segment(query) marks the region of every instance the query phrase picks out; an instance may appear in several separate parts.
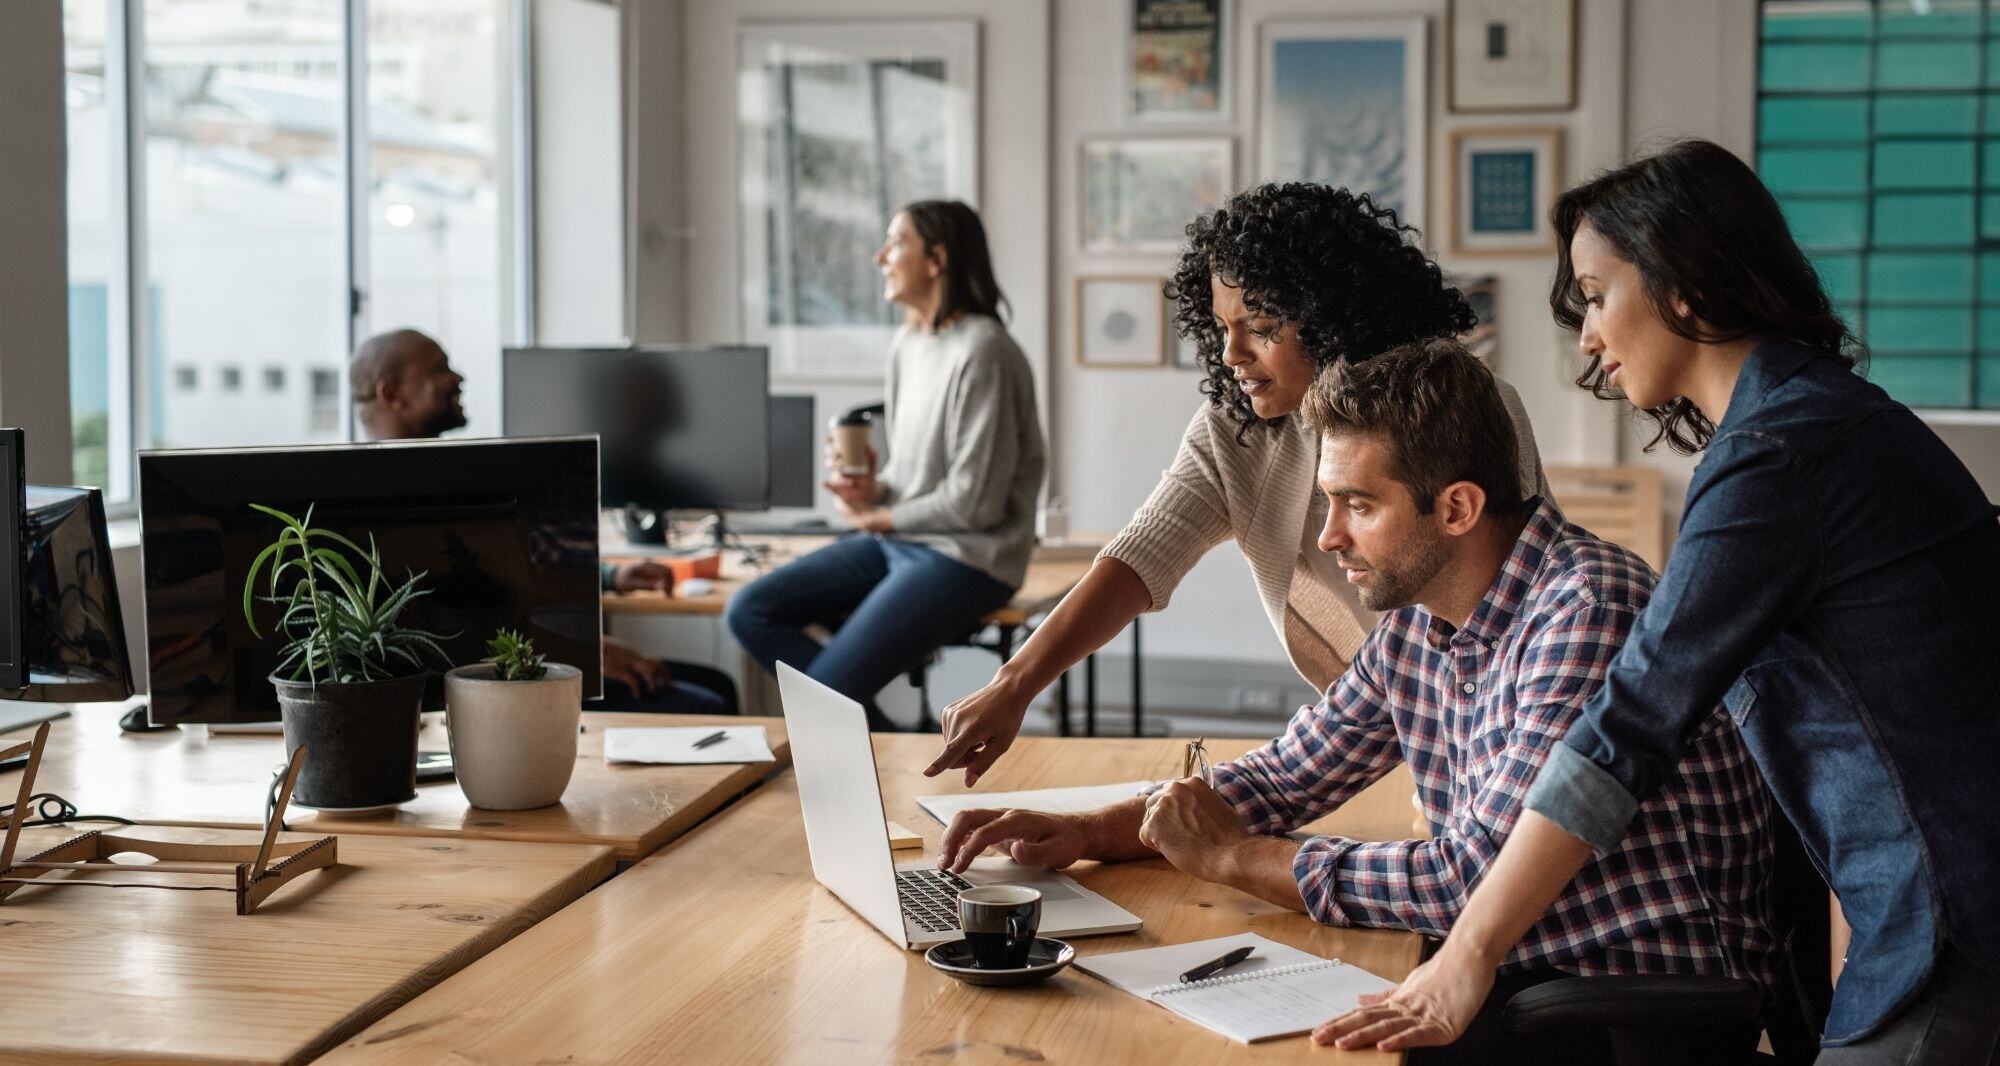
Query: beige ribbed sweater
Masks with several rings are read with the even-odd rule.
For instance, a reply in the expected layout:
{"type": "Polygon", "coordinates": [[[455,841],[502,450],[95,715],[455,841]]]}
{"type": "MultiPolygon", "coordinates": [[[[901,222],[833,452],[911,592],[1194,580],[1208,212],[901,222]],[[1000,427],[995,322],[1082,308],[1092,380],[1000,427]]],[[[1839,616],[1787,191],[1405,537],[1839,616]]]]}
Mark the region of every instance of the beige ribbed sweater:
{"type": "MultiPolygon", "coordinates": [[[[1303,562],[1303,553],[1316,551],[1317,527],[1308,517],[1315,487],[1319,440],[1294,413],[1274,431],[1254,430],[1238,445],[1235,427],[1223,409],[1204,403],[1190,422],[1173,463],[1135,517],[1099,554],[1125,562],[1141,577],[1153,599],[1151,610],[1164,609],[1178,583],[1210,548],[1234,537],[1251,567],[1263,605],[1291,661],[1305,680],[1322,693],[1340,675],[1374,623],[1343,579],[1333,587],[1303,562]]],[[[1547,493],[1532,427],[1516,390],[1499,381],[1502,398],[1516,427],[1524,492],[1547,493]]]]}

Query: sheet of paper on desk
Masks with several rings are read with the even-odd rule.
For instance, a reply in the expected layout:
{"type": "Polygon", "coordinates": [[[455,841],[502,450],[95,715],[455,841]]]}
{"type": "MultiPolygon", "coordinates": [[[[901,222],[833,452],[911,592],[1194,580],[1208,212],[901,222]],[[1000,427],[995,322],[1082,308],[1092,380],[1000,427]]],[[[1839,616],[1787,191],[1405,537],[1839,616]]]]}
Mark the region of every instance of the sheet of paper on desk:
{"type": "Polygon", "coordinates": [[[605,760],[609,763],[694,764],[736,764],[774,761],[764,725],[751,726],[639,727],[613,727],[605,730],[604,741],[605,760]],[[723,740],[697,749],[693,744],[719,731],[726,733],[723,740]]]}
{"type": "Polygon", "coordinates": [[[919,806],[942,824],[947,824],[959,811],[978,808],[1004,808],[1029,810],[1047,813],[1078,813],[1093,810],[1129,799],[1156,783],[1151,781],[1129,781],[1115,784],[1044,789],[1012,792],[976,793],[963,792],[915,797],[919,806]]]}

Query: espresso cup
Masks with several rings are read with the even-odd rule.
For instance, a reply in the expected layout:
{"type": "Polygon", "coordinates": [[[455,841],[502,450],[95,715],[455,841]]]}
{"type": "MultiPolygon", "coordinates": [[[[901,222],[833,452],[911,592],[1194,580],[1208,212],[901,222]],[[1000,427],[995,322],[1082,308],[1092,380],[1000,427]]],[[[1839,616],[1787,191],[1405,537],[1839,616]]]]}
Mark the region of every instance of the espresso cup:
{"type": "Polygon", "coordinates": [[[1038,929],[1041,912],[1041,893],[1036,889],[1013,885],[989,885],[967,889],[958,894],[960,923],[977,967],[989,969],[1017,969],[1025,966],[1038,929]]]}
{"type": "Polygon", "coordinates": [[[864,418],[840,418],[829,427],[839,473],[844,475],[861,476],[869,473],[869,454],[871,446],[872,428],[871,422],[864,418]]]}

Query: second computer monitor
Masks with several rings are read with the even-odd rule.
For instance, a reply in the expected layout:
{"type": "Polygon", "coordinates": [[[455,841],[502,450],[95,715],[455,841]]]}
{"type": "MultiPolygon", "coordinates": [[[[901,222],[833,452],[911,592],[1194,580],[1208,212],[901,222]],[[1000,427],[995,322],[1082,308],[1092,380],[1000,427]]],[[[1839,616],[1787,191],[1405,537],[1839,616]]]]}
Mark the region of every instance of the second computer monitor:
{"type": "Polygon", "coordinates": [[[662,346],[619,349],[505,349],[503,372],[503,431],[508,437],[596,433],[601,443],[603,504],[659,510],[763,509],[770,504],[768,349],[748,346],[662,346]]]}

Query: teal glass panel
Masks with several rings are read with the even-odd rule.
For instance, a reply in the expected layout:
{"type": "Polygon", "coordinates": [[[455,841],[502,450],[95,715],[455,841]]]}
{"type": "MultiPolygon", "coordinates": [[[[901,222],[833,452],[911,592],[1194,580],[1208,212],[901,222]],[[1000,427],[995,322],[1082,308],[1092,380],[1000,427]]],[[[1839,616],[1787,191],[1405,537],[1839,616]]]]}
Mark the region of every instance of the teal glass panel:
{"type": "MultiPolygon", "coordinates": [[[[1780,196],[1790,193],[1840,193],[1860,195],[1868,191],[1867,152],[1861,148],[1774,148],[1763,149],[1758,156],[1759,175],[1767,186],[1780,196]]],[[[1966,184],[1970,182],[1970,167],[1968,162],[1966,184]]]]}
{"type": "Polygon", "coordinates": [[[2000,140],[1986,140],[1981,143],[1982,186],[1986,189],[2000,189],[2000,140]]]}
{"type": "Polygon", "coordinates": [[[1849,200],[1781,200],[1781,204],[1795,238],[1802,248],[1809,250],[1838,250],[1857,249],[1863,245],[1867,230],[1867,201],[1857,198],[1849,200]]]}
{"type": "Polygon", "coordinates": [[[1770,145],[1805,141],[1864,142],[1868,139],[1868,99],[1864,96],[1849,97],[1802,97],[1765,99],[1759,103],[1759,143],[1770,145]]]}
{"type": "Polygon", "coordinates": [[[1761,83],[1764,90],[1865,90],[1868,85],[1870,48],[1867,44],[1774,43],[1766,43],[1761,50],[1761,83]]]}
{"type": "Polygon", "coordinates": [[[1930,188],[1971,189],[1976,183],[1974,144],[1969,140],[1959,141],[1914,141],[1877,143],[1875,150],[1874,186],[1878,189],[1909,188],[1930,188]]]}
{"type": "Polygon", "coordinates": [[[1979,297],[1982,302],[1993,302],[2000,303],[2000,253],[1984,253],[1979,256],[1979,297]]]}
{"type": "Polygon", "coordinates": [[[1969,195],[1884,195],[1876,197],[1872,236],[1872,243],[1878,246],[1962,246],[1970,243],[1973,229],[1973,198],[1969,195]]]}
{"type": "Polygon", "coordinates": [[[1835,312],[1856,336],[1865,336],[1865,317],[1860,306],[1851,302],[1836,302],[1833,308],[1835,312]]]}
{"type": "Polygon", "coordinates": [[[1935,0],[1929,3],[1915,4],[1902,0],[1881,5],[1877,32],[1883,37],[1939,36],[1959,38],[1977,35],[1980,29],[1979,0],[1935,0]]]}
{"type": "Polygon", "coordinates": [[[1932,41],[1883,41],[1878,46],[1875,82],[1877,89],[1958,88],[1978,88],[1980,83],[1980,56],[1978,43],[1971,41],[1936,42],[1932,41]]]}
{"type": "Polygon", "coordinates": [[[2000,194],[1989,193],[1981,197],[1981,210],[1980,229],[1982,237],[1990,239],[2000,238],[2000,194]]]}
{"type": "Polygon", "coordinates": [[[1779,4],[1766,4],[1763,9],[1762,33],[1766,38],[1829,37],[1848,38],[1865,40],[1872,36],[1870,5],[1866,0],[1851,0],[1845,3],[1807,5],[1795,8],[1779,4]]]}
{"type": "MultiPolygon", "coordinates": [[[[1984,96],[1983,119],[1981,126],[1982,132],[1989,134],[2000,134],[2000,94],[1989,93],[1984,96]]],[[[1988,77],[1988,85],[2000,83],[2000,70],[1995,70],[1989,58],[1988,77]]],[[[2000,12],[1996,12],[1996,20],[2000,20],[2000,12]]]]}
{"type": "Polygon", "coordinates": [[[1933,355],[1890,352],[1877,349],[1871,353],[1867,374],[1868,378],[1883,388],[1894,398],[1913,407],[1948,408],[1964,408],[1970,406],[1970,355],[1933,355]]]}
{"type": "Polygon", "coordinates": [[[1876,135],[1886,137],[1919,135],[1931,136],[1970,135],[1976,127],[1979,97],[1971,94],[1949,95],[1880,96],[1876,101],[1875,127],[1876,135]]]}
{"type": "Polygon", "coordinates": [[[2000,407],[2000,357],[1992,356],[1983,356],[1978,359],[1978,379],[1975,400],[1976,406],[1982,409],[2000,407]]]}
{"type": "Polygon", "coordinates": [[[1871,300],[1898,301],[1903,300],[1969,302],[1972,297],[1972,274],[1973,262],[1971,254],[1875,253],[1868,257],[1868,295],[1871,300]]]}
{"type": "Polygon", "coordinates": [[[1867,340],[1870,346],[1888,350],[1915,352],[1966,352],[1972,349],[1972,325],[1970,313],[1965,309],[1891,307],[1872,303],[1868,309],[1867,340]]]}
{"type": "Polygon", "coordinates": [[[2000,308],[1981,309],[1978,315],[1978,350],[1982,353],[2000,355],[2000,308]]]}
{"type": "Polygon", "coordinates": [[[1861,256],[1856,255],[1839,255],[1821,254],[1810,257],[1814,268],[1829,299],[1836,301],[1851,300],[1858,298],[1860,291],[1861,256]]]}

